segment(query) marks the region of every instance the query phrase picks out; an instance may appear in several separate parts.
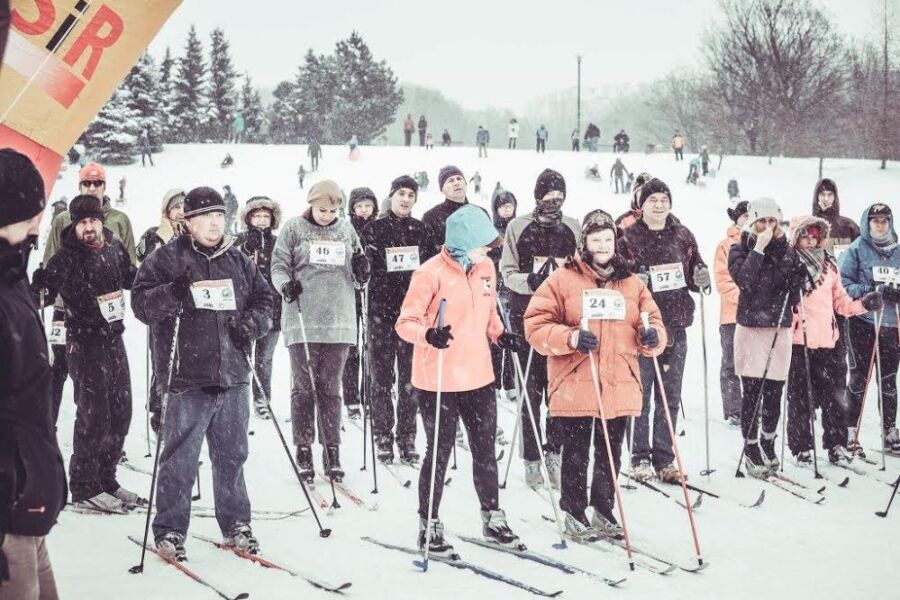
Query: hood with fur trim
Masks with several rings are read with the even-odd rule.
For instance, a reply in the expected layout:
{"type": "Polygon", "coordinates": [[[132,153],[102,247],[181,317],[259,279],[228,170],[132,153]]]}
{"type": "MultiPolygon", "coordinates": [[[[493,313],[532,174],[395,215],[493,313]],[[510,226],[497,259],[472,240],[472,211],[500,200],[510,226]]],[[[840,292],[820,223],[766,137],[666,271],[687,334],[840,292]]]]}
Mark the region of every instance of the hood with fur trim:
{"type": "Polygon", "coordinates": [[[822,248],[826,247],[831,227],[830,223],[822,217],[804,215],[802,216],[796,216],[791,219],[789,229],[789,242],[791,247],[796,249],[799,238],[802,232],[811,226],[817,226],[822,229],[823,238],[820,242],[818,247],[822,248]]]}
{"type": "Polygon", "coordinates": [[[281,221],[281,212],[280,205],[276,201],[264,196],[250,198],[241,210],[240,217],[241,229],[245,230],[249,228],[249,216],[254,210],[261,209],[268,209],[272,214],[272,221],[271,228],[273,231],[278,229],[281,221]]]}

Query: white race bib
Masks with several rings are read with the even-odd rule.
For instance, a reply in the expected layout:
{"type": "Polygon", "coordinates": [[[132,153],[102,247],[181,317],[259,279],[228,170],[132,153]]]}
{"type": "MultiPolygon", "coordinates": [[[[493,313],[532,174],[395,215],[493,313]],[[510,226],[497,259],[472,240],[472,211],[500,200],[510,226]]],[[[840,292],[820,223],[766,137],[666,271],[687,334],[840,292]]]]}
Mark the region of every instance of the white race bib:
{"type": "Polygon", "coordinates": [[[836,261],[838,261],[843,253],[846,252],[850,245],[843,244],[845,245],[839,245],[837,244],[833,246],[833,253],[836,261]]]}
{"type": "Polygon", "coordinates": [[[125,301],[123,292],[121,290],[97,297],[98,305],[102,315],[107,322],[111,323],[123,320],[125,313],[125,301]]]}
{"type": "Polygon", "coordinates": [[[557,268],[555,265],[557,259],[555,258],[544,256],[535,256],[533,259],[533,266],[532,273],[536,273],[540,272],[548,260],[553,260],[547,272],[551,273],[557,268]]]}
{"type": "Polygon", "coordinates": [[[598,288],[600,289],[595,289],[583,290],[583,317],[588,319],[611,320],[625,320],[626,306],[624,297],[619,291],[615,290],[598,288]]]}
{"type": "Polygon", "coordinates": [[[231,279],[221,279],[219,280],[206,280],[194,282],[191,287],[191,291],[194,302],[195,308],[217,311],[230,311],[237,310],[235,295],[233,284],[231,279]]]}
{"type": "Polygon", "coordinates": [[[650,274],[651,288],[653,292],[659,292],[680,289],[686,287],[686,282],[682,263],[672,263],[668,264],[650,266],[650,274]]]}
{"type": "Polygon", "coordinates": [[[386,257],[387,271],[391,272],[412,271],[419,267],[420,263],[419,246],[407,246],[405,247],[391,247],[385,249],[386,257]]]}
{"type": "Polygon", "coordinates": [[[344,266],[346,261],[346,248],[343,242],[333,241],[317,241],[310,243],[310,263],[322,265],[340,266],[344,266]]]}
{"type": "Polygon", "coordinates": [[[879,283],[894,284],[900,284],[900,267],[884,266],[873,266],[872,268],[874,281],[879,283]]]}
{"type": "Polygon", "coordinates": [[[49,332],[48,339],[49,344],[54,345],[65,345],[66,341],[66,330],[64,321],[53,321],[49,332]]]}

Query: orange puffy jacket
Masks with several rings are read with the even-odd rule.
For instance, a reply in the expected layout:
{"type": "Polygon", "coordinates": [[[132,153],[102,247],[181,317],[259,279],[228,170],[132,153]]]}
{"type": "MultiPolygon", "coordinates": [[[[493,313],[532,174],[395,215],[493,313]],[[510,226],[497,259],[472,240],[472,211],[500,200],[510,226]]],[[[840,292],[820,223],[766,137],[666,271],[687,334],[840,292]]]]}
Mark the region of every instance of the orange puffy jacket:
{"type": "Polygon", "coordinates": [[[492,261],[488,259],[474,265],[468,275],[443,247],[441,252],[424,263],[413,274],[395,328],[400,338],[413,344],[412,386],[430,392],[437,391],[437,365],[439,352],[444,352],[442,391],[457,392],[474,390],[492,383],[495,379],[491,361],[490,342],[496,343],[504,329],[497,310],[496,272],[492,261]],[[447,299],[444,324],[451,326],[450,333],[454,336],[447,349],[440,351],[426,341],[426,332],[437,325],[438,308],[442,297],[447,299]]]}
{"type": "Polygon", "coordinates": [[[735,225],[728,228],[725,239],[720,242],[716,248],[714,260],[714,276],[716,289],[721,297],[720,308],[720,325],[736,324],[737,309],[739,294],[739,289],[729,273],[728,266],[728,255],[732,245],[740,242],[741,232],[739,227],[735,225]]]}
{"type": "MultiPolygon", "coordinates": [[[[573,331],[579,330],[582,314],[582,290],[597,289],[597,274],[578,257],[570,265],[553,273],[535,292],[525,313],[524,322],[526,338],[536,351],[548,357],[548,389],[551,415],[555,417],[600,417],[588,355],[579,353],[568,345],[573,331]]],[[[660,312],[649,291],[639,278],[621,267],[603,287],[621,292],[626,304],[625,320],[591,320],[588,327],[599,339],[598,349],[590,355],[597,365],[604,411],[607,419],[640,415],[642,404],[642,390],[637,357],[658,355],[665,349],[667,338],[660,312]],[[653,350],[641,347],[638,340],[641,311],[649,313],[650,324],[659,333],[659,345],[653,350]]]]}

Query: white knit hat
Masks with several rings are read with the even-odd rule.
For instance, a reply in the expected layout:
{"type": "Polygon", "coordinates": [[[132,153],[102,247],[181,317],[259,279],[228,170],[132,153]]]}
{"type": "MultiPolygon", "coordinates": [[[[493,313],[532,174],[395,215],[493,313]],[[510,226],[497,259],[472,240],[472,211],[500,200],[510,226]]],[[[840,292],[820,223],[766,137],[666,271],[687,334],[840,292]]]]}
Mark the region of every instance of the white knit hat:
{"type": "Polygon", "coordinates": [[[748,218],[745,224],[744,228],[749,231],[753,224],[757,221],[764,218],[774,218],[780,222],[783,220],[782,211],[774,199],[767,197],[763,197],[751,201],[747,210],[748,218]]]}

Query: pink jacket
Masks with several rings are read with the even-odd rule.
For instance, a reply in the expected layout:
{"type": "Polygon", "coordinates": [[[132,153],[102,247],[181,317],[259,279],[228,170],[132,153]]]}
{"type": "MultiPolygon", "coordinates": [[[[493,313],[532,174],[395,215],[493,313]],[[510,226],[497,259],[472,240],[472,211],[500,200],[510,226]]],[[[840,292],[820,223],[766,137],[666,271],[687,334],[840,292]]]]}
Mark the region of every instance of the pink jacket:
{"type": "Polygon", "coordinates": [[[495,343],[504,330],[497,309],[496,273],[492,260],[485,260],[473,266],[469,273],[442,248],[441,252],[424,263],[413,273],[395,328],[400,338],[413,344],[412,386],[430,392],[437,391],[437,369],[439,352],[444,352],[441,390],[447,392],[470,391],[491,384],[495,379],[491,360],[490,343],[495,343]],[[447,349],[440,351],[429,344],[425,337],[427,330],[437,326],[437,313],[441,298],[446,298],[445,326],[450,324],[453,337],[447,349]]]}
{"type": "MultiPolygon", "coordinates": [[[[833,263],[828,263],[827,271],[821,276],[817,287],[807,294],[803,295],[801,300],[805,311],[808,349],[834,348],[840,335],[836,322],[835,314],[848,317],[867,313],[860,300],[852,300],[842,286],[840,275],[833,263]]],[[[804,345],[804,339],[799,304],[794,316],[792,328],[794,345],[804,345]]]]}

